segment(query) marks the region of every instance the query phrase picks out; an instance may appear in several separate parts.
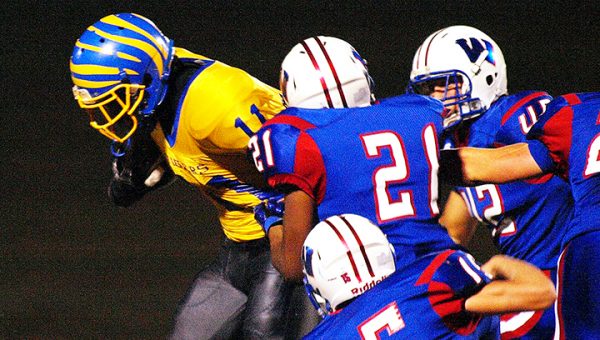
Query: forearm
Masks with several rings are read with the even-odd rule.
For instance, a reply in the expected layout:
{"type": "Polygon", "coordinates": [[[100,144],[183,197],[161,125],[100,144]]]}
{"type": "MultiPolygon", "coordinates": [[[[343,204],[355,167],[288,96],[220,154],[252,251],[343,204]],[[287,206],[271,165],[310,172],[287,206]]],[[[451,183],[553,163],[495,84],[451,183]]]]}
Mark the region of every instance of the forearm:
{"type": "Polygon", "coordinates": [[[494,281],[484,286],[482,290],[465,301],[465,309],[472,312],[487,314],[495,314],[522,311],[546,309],[552,305],[557,297],[552,281],[538,268],[526,262],[501,255],[496,255],[482,266],[483,270],[494,276],[494,281]]]}
{"type": "Polygon", "coordinates": [[[492,149],[488,149],[465,147],[458,150],[459,156],[462,163],[462,171],[463,177],[466,182],[471,184],[486,183],[504,183],[527,178],[542,174],[543,172],[530,154],[528,145],[524,143],[519,143],[499,148],[492,149]]]}
{"type": "Polygon", "coordinates": [[[471,216],[464,201],[456,191],[451,191],[441,216],[439,221],[447,230],[452,239],[457,243],[466,247],[468,245],[474,234],[478,225],[477,220],[471,216]]]}
{"type": "Polygon", "coordinates": [[[271,254],[272,262],[275,267],[286,279],[301,281],[303,276],[303,266],[301,258],[302,247],[305,240],[313,225],[313,220],[314,202],[308,195],[301,191],[297,190],[286,195],[284,200],[285,208],[283,220],[283,226],[274,226],[270,228],[268,236],[271,244],[271,254]]]}

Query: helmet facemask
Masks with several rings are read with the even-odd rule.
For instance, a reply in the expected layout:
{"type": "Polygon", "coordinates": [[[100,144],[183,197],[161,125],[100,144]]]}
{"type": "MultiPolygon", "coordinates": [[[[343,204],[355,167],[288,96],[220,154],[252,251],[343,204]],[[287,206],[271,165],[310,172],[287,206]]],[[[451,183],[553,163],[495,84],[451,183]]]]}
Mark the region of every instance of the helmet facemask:
{"type": "Polygon", "coordinates": [[[94,98],[91,97],[86,89],[81,89],[76,86],[73,87],[74,96],[80,107],[84,109],[88,112],[90,120],[90,126],[95,129],[108,138],[120,143],[125,142],[137,129],[138,121],[136,113],[140,104],[144,98],[145,89],[145,85],[123,83],[114,87],[110,90],[94,98]]]}
{"type": "Polygon", "coordinates": [[[485,110],[479,98],[472,98],[471,90],[472,86],[471,79],[463,72],[459,70],[452,70],[448,71],[432,72],[428,74],[416,76],[409,84],[408,88],[408,92],[424,95],[436,98],[443,102],[445,109],[442,115],[444,128],[452,127],[462,120],[466,120],[474,118],[482,114],[485,110]]]}

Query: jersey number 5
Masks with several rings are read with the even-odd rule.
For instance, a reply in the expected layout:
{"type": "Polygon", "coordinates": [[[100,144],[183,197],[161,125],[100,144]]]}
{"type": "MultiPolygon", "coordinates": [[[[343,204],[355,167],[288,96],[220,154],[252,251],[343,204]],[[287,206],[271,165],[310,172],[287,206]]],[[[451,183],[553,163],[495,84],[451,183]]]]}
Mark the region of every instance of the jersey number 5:
{"type": "Polygon", "coordinates": [[[394,301],[377,312],[358,326],[357,329],[362,339],[378,339],[380,338],[379,334],[384,331],[387,331],[388,337],[396,333],[405,327],[405,323],[401,315],[396,302],[394,301]]]}
{"type": "MultiPolygon", "coordinates": [[[[399,135],[391,131],[381,131],[360,136],[366,156],[371,159],[382,157],[382,149],[388,149],[393,164],[378,167],[373,174],[374,196],[378,222],[381,223],[416,215],[412,190],[406,190],[398,192],[398,199],[394,199],[390,192],[390,186],[404,182],[410,177],[410,170],[403,141],[399,135]]],[[[429,165],[429,197],[431,214],[439,214],[439,209],[437,205],[438,189],[438,180],[437,176],[439,165],[437,140],[435,130],[432,125],[428,125],[423,131],[422,138],[425,155],[429,165]]]]}

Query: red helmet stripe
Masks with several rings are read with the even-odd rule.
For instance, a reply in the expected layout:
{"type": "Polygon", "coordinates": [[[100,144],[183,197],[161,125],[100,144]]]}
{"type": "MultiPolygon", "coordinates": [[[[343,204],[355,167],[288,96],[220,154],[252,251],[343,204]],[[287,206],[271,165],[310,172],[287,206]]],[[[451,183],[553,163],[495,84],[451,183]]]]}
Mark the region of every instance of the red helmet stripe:
{"type": "Polygon", "coordinates": [[[352,233],[358,244],[365,261],[366,264],[370,275],[373,277],[375,276],[364,246],[361,239],[359,237],[355,230],[355,229],[347,220],[342,214],[340,217],[348,227],[352,233]]]}
{"type": "Polygon", "coordinates": [[[313,38],[315,39],[326,59],[330,68],[334,78],[344,107],[346,108],[348,107],[346,99],[344,94],[342,85],[335,68],[331,59],[324,45],[321,40],[317,37],[313,38]]]}
{"type": "Polygon", "coordinates": [[[429,42],[426,49],[425,57],[425,61],[424,66],[427,66],[428,58],[429,49],[433,41],[437,36],[437,35],[443,31],[444,30],[438,30],[440,31],[436,32],[429,42]]]}
{"type": "Polygon", "coordinates": [[[321,74],[320,79],[320,80],[322,87],[324,93],[328,104],[330,108],[333,108],[333,104],[329,93],[328,88],[322,73],[321,72],[320,68],[314,56],[314,55],[309,47],[305,42],[306,41],[302,41],[301,43],[308,55],[316,71],[320,73],[321,74]]]}
{"type": "Polygon", "coordinates": [[[332,229],[336,234],[344,246],[345,246],[348,258],[353,269],[355,275],[359,281],[359,283],[363,281],[362,280],[358,271],[356,264],[349,247],[344,238],[339,231],[329,220],[330,219],[325,219],[327,220],[324,220],[332,229]]]}

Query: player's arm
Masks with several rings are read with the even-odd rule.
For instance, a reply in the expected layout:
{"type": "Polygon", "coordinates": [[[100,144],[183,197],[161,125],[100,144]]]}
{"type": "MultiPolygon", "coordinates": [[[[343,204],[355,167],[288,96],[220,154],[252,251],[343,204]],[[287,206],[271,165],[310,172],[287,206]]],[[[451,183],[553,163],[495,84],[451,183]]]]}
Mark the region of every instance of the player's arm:
{"type": "Polygon", "coordinates": [[[448,231],[449,234],[455,242],[463,246],[467,247],[475,232],[478,225],[478,221],[470,215],[465,202],[460,195],[460,194],[455,191],[451,191],[449,195],[443,211],[439,221],[448,231]]]}
{"type": "Polygon", "coordinates": [[[494,280],[485,285],[479,292],[465,300],[465,310],[472,312],[486,314],[496,314],[522,311],[546,309],[552,305],[557,297],[552,281],[538,268],[526,262],[502,255],[496,255],[481,267],[483,271],[493,276],[494,280]]]}
{"type": "Polygon", "coordinates": [[[490,148],[490,149],[467,147],[455,149],[441,150],[441,174],[442,178],[450,183],[457,184],[477,185],[483,183],[504,183],[536,176],[543,174],[542,170],[530,152],[529,147],[527,143],[519,143],[497,148],[490,148]]]}
{"type": "Polygon", "coordinates": [[[270,227],[268,236],[270,241],[272,262],[274,266],[286,279],[297,280],[301,280],[303,276],[303,266],[300,255],[302,251],[303,244],[314,223],[314,212],[316,208],[316,203],[310,196],[301,190],[295,190],[285,196],[285,208],[282,227],[281,225],[270,227]]]}
{"type": "Polygon", "coordinates": [[[112,168],[113,176],[108,187],[108,196],[115,205],[125,207],[129,206],[141,198],[147,193],[172,182],[175,178],[174,174],[167,163],[165,157],[148,134],[140,130],[125,144],[118,145],[115,149],[112,150],[113,156],[112,168]]]}

